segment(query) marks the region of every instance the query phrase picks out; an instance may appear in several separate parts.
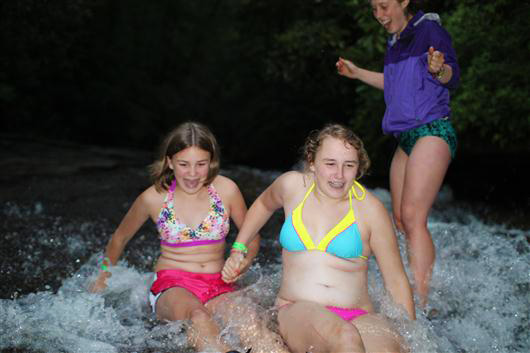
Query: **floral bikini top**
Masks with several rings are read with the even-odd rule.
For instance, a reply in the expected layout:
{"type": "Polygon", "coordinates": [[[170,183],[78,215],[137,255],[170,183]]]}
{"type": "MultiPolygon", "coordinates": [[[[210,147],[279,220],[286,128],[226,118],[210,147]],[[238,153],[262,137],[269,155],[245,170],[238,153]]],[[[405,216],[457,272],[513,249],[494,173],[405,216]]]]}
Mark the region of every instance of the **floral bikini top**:
{"type": "Polygon", "coordinates": [[[210,199],[210,208],[208,213],[204,220],[194,229],[179,221],[174,212],[174,191],[176,187],[176,181],[174,180],[166,196],[156,224],[161,240],[161,245],[173,247],[185,247],[211,244],[224,241],[229,231],[229,218],[219,195],[211,183],[207,188],[210,199]]]}

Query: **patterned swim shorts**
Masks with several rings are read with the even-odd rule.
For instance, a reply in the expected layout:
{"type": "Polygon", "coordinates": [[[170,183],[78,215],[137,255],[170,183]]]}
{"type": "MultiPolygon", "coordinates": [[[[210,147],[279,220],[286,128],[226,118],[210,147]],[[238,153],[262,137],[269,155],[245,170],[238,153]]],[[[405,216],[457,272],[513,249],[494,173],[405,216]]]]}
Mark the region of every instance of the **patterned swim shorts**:
{"type": "Polygon", "coordinates": [[[399,145],[409,156],[414,146],[419,139],[426,136],[436,136],[441,138],[449,145],[452,160],[455,156],[457,147],[457,140],[456,133],[449,119],[447,118],[442,118],[431,122],[401,133],[398,137],[399,145]]]}

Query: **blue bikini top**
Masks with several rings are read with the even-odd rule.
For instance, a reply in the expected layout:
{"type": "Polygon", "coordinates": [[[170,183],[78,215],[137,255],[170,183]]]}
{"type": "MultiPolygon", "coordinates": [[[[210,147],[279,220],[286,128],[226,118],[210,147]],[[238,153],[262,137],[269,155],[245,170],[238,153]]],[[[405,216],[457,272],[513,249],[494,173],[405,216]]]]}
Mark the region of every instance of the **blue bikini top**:
{"type": "Polygon", "coordinates": [[[314,182],[310,187],[301,203],[292,211],[292,214],[287,217],[280,232],[280,243],[283,248],[291,252],[314,250],[326,252],[341,258],[358,258],[367,259],[367,257],[362,255],[362,244],[361,235],[354,214],[352,204],[352,193],[359,202],[364,199],[366,192],[362,185],[355,181],[354,184],[348,194],[350,207],[348,212],[343,219],[324,236],[317,246],[315,246],[302,221],[302,210],[306,200],[315,187],[314,182]],[[358,196],[355,189],[355,185],[362,191],[362,195],[358,196]]]}

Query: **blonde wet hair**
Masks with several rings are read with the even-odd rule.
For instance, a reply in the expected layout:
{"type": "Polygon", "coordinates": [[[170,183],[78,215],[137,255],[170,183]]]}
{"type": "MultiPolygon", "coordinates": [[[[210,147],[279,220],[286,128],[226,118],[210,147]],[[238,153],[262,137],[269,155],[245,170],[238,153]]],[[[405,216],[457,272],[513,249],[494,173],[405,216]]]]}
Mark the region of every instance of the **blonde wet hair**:
{"type": "Polygon", "coordinates": [[[169,169],[168,158],[170,159],[177,153],[189,147],[196,147],[201,149],[210,153],[210,162],[208,175],[204,185],[209,185],[219,173],[220,165],[220,153],[218,144],[216,139],[212,132],[203,124],[195,122],[186,122],[173,129],[164,139],[160,147],[159,157],[154,163],[149,166],[150,175],[153,183],[157,191],[168,190],[174,178],[173,170],[169,169]]]}

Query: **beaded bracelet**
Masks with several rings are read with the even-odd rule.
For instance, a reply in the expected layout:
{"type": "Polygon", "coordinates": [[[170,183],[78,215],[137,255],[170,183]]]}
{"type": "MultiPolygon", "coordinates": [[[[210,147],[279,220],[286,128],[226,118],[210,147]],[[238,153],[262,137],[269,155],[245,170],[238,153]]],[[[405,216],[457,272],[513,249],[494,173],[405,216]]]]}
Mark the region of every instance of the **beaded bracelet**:
{"type": "Polygon", "coordinates": [[[242,252],[243,254],[247,254],[248,250],[247,246],[244,244],[240,242],[234,242],[232,246],[232,250],[234,250],[242,252]]]}

